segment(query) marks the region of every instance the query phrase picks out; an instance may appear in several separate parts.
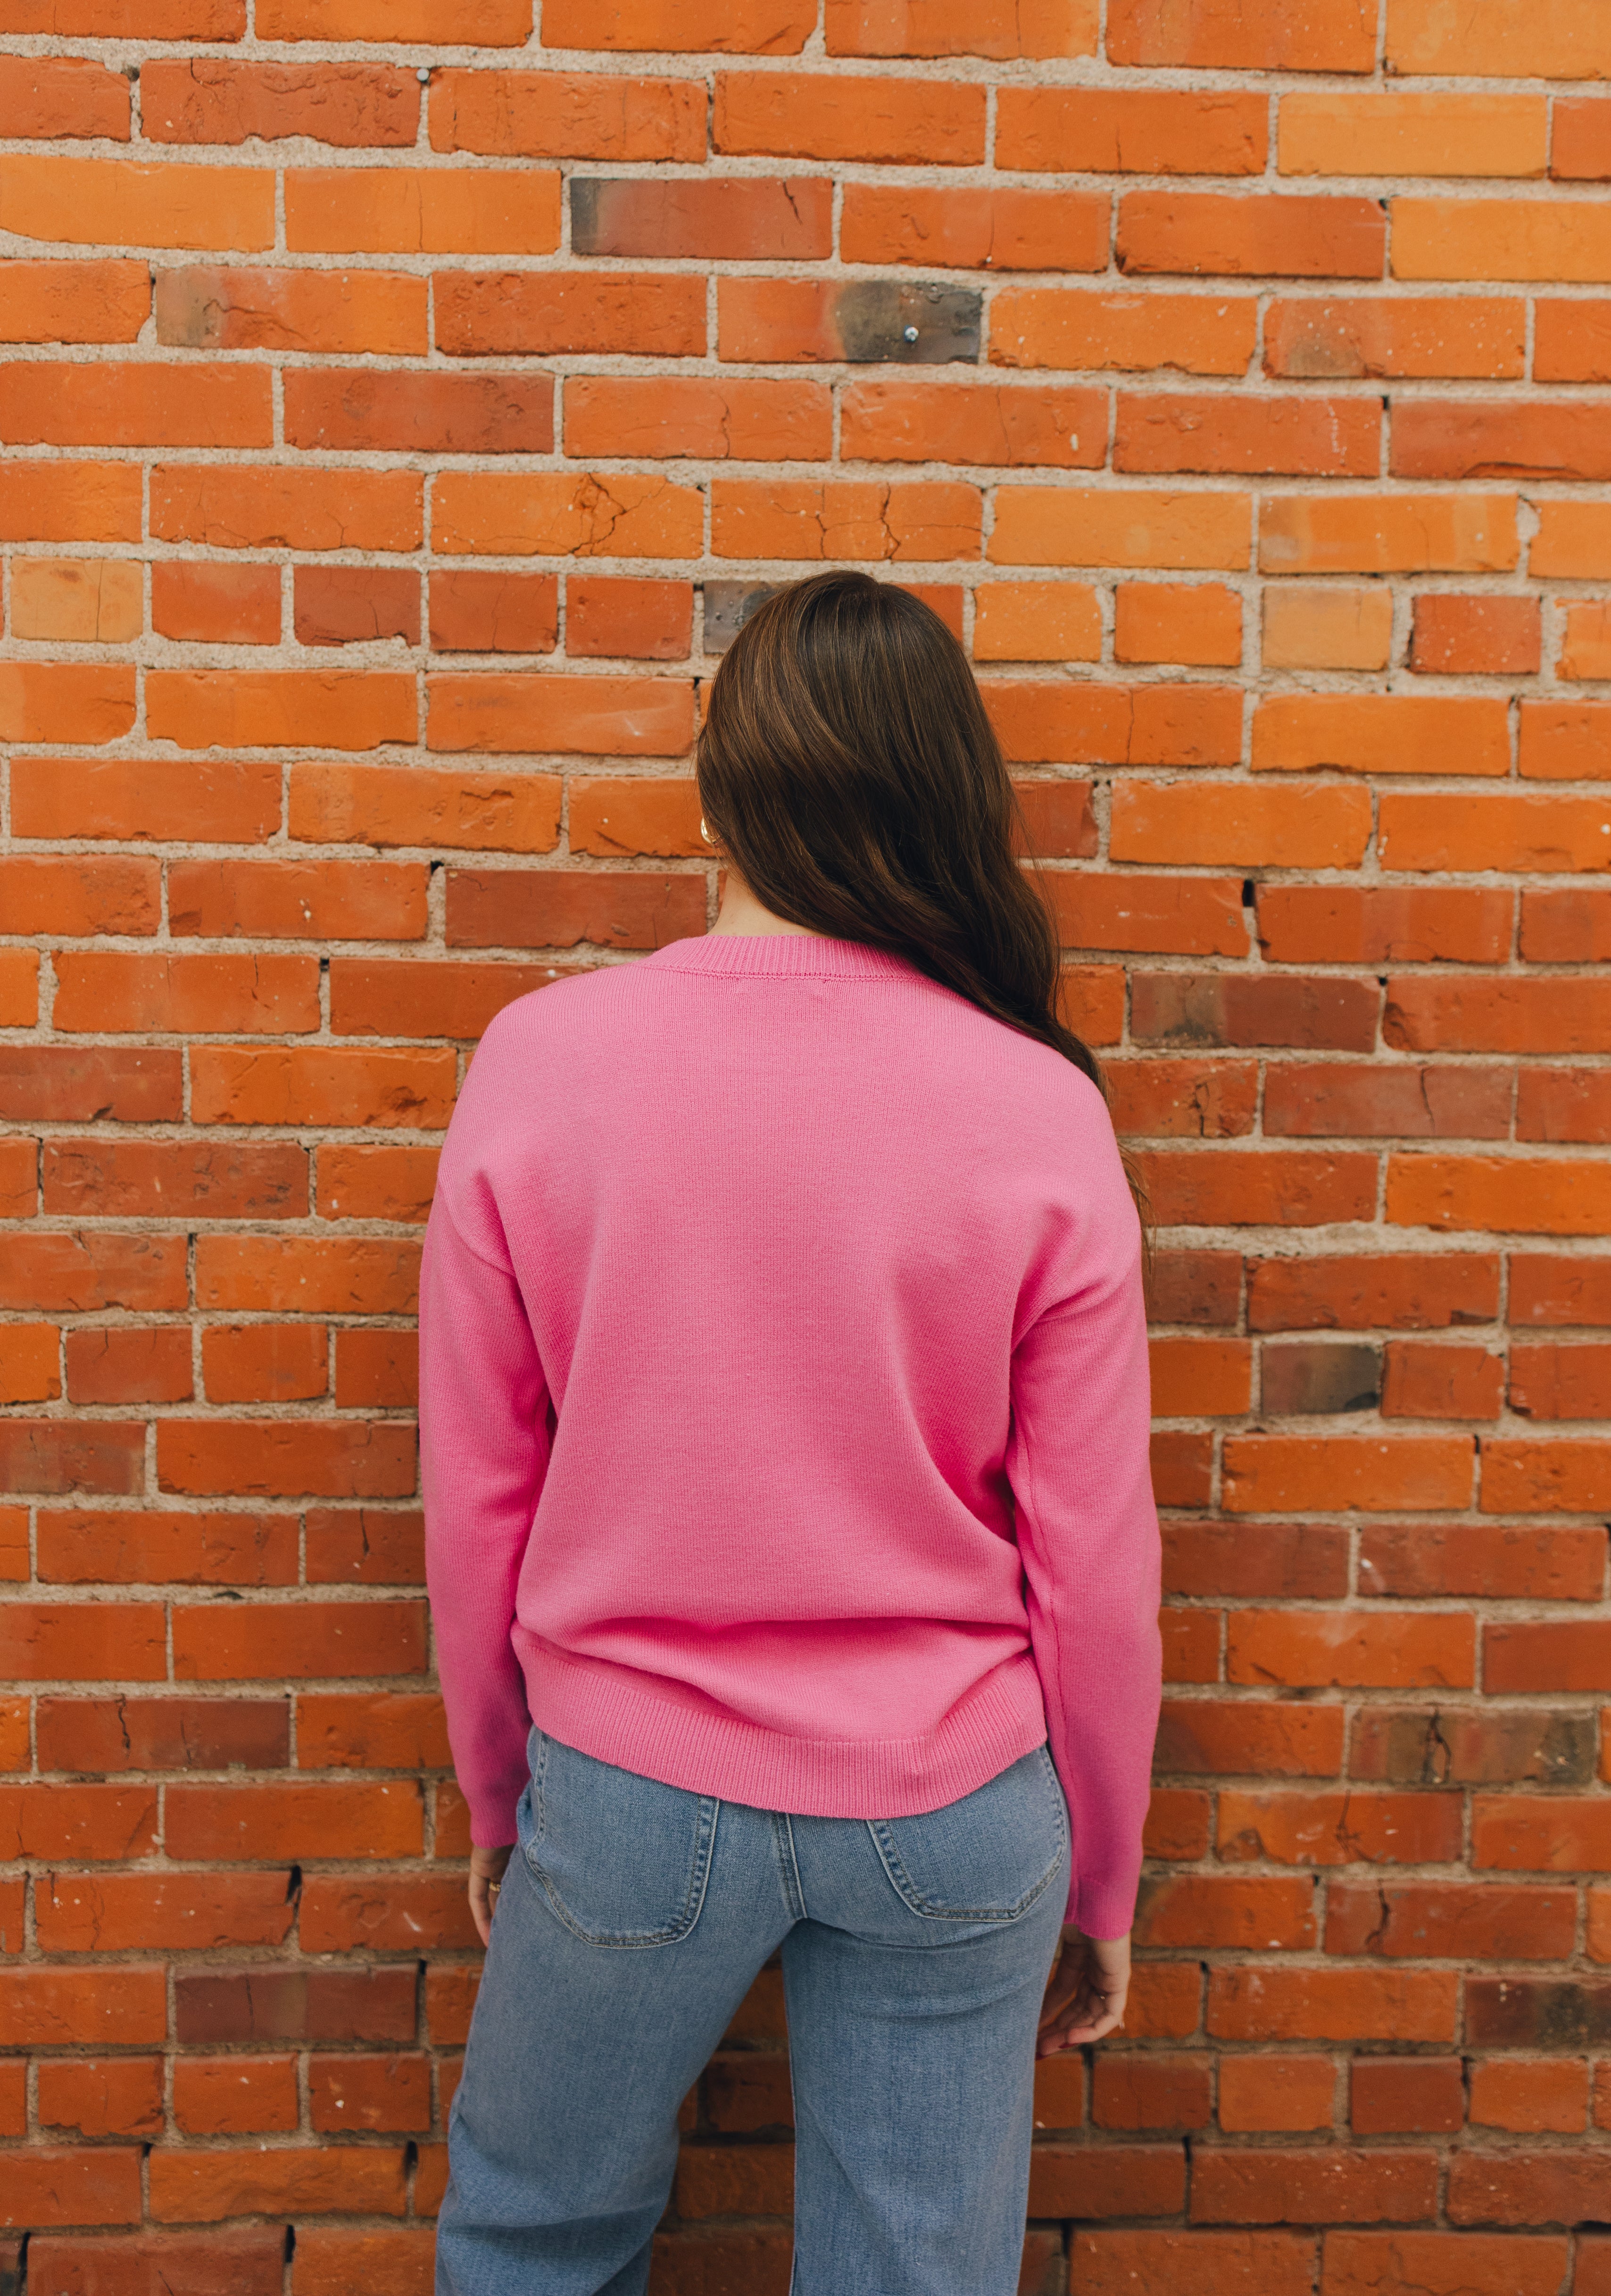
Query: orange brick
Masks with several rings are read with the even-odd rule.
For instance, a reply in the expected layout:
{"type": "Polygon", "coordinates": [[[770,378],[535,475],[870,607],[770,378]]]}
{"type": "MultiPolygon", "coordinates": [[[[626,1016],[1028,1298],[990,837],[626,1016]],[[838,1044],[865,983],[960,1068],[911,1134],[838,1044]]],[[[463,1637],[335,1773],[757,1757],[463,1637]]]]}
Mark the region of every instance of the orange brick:
{"type": "Polygon", "coordinates": [[[4,135],[20,138],[102,137],[127,142],[130,135],[130,93],[123,75],[87,59],[13,56],[0,60],[0,116],[5,119],[4,135]]]}
{"type": "Polygon", "coordinates": [[[693,586],[686,582],[573,576],[567,584],[566,644],[568,655],[681,660],[689,653],[692,638],[693,586]]]}
{"type": "Polygon", "coordinates": [[[1212,70],[1370,72],[1375,65],[1376,22],[1366,0],[1340,0],[1322,11],[1299,12],[1277,0],[1113,0],[1107,28],[1107,54],[1111,63],[1138,66],[1179,65],[1212,70]]]}
{"type": "Polygon", "coordinates": [[[1545,501],[1539,505],[1537,530],[1528,557],[1532,574],[1574,578],[1599,578],[1611,573],[1611,508],[1599,502],[1545,501]]]}
{"type": "Polygon", "coordinates": [[[1533,374],[1539,381],[1602,381],[1611,377],[1611,301],[1597,299],[1538,299],[1535,303],[1533,374]]]}
{"type": "Polygon", "coordinates": [[[565,454],[580,457],[696,457],[712,459],[827,461],[832,450],[832,404],[828,388],[818,382],[760,380],[708,381],[699,378],[576,377],[565,387],[565,454]]]}
{"type": "Polygon", "coordinates": [[[1114,447],[1114,469],[1141,473],[1187,472],[1374,476],[1380,466],[1380,422],[1377,409],[1359,399],[1239,398],[1225,393],[1179,396],[1157,393],[1119,394],[1114,447]]]}
{"type": "Polygon", "coordinates": [[[272,644],[278,641],[281,626],[281,580],[278,567],[161,562],[152,567],[152,627],[163,636],[206,643],[272,644]]]}
{"type": "MultiPolygon", "coordinates": [[[[462,40],[471,27],[456,0],[266,0],[256,29],[259,40],[381,41],[438,45],[462,40]]],[[[531,33],[532,0],[476,0],[473,21],[474,42],[489,46],[523,45],[531,33]]]]}
{"type": "Polygon", "coordinates": [[[1438,0],[1389,0],[1386,49],[1390,69],[1405,73],[1600,78],[1611,73],[1611,31],[1593,11],[1585,12],[1568,0],[1542,0],[1524,24],[1502,0],[1475,0],[1456,18],[1438,0]]]}
{"type": "Polygon", "coordinates": [[[540,158],[698,161],[705,157],[705,102],[703,84],[691,79],[635,78],[590,72],[472,70],[448,65],[432,71],[428,131],[433,150],[540,158]]]}
{"type": "Polygon", "coordinates": [[[144,622],[143,570],[138,565],[111,560],[74,561],[21,557],[12,562],[11,576],[12,635],[22,638],[121,644],[140,635],[144,622]]]}
{"type": "Polygon", "coordinates": [[[1223,493],[1055,489],[1022,486],[999,488],[987,554],[997,564],[1155,567],[1174,570],[1240,569],[1249,562],[1252,504],[1245,495],[1223,493]]]}
{"type": "Polygon", "coordinates": [[[1559,676],[1567,679],[1604,679],[1611,676],[1611,606],[1602,601],[1567,605],[1558,666],[1559,676]]]}
{"type": "Polygon", "coordinates": [[[538,748],[550,753],[676,756],[688,749],[695,732],[693,688],[688,680],[602,675],[437,674],[430,677],[428,745],[433,751],[530,752],[538,748]]]}
{"type": "Polygon", "coordinates": [[[313,75],[297,65],[244,63],[221,57],[152,61],[144,66],[141,80],[143,134],[159,143],[231,144],[297,135],[339,146],[409,146],[415,142],[420,105],[418,80],[400,68],[355,63],[326,62],[313,75]]]}
{"type": "Polygon", "coordinates": [[[288,169],[285,186],[286,245],[296,253],[347,251],[550,254],[558,247],[560,230],[560,179],[556,171],[396,168],[288,169]]]}
{"type": "Polygon", "coordinates": [[[851,184],[843,186],[840,247],[842,258],[849,263],[943,265],[948,267],[1083,272],[1105,270],[1108,261],[1109,202],[1103,194],[1040,192],[999,184],[972,186],[964,193],[933,185],[851,184]]]}
{"type": "Polygon", "coordinates": [[[1375,773],[1508,775],[1510,758],[1508,707],[1500,697],[1408,695],[1279,694],[1262,698],[1254,715],[1251,763],[1255,770],[1312,771],[1323,767],[1375,773]]]}
{"type": "Polygon", "coordinates": [[[799,74],[723,72],[717,75],[711,130],[713,149],[723,153],[760,153],[844,161],[917,161],[926,164],[975,165],[985,158],[986,90],[975,83],[799,74]]]}
{"type": "Polygon", "coordinates": [[[137,336],[152,308],[151,274],[147,264],[119,258],[57,262],[12,258],[0,274],[0,342],[131,342],[137,336]]]}
{"type": "Polygon", "coordinates": [[[1351,92],[1294,93],[1281,98],[1278,162],[1281,174],[1404,176],[1536,176],[1544,174],[1547,140],[1546,104],[1543,96],[1406,92],[1369,94],[1351,92]]]}
{"type": "Polygon", "coordinates": [[[850,559],[911,562],[977,556],[982,506],[977,489],[961,484],[737,480],[718,478],[711,485],[711,549],[718,557],[816,561],[850,559]]]}
{"type": "Polygon", "coordinates": [[[1463,298],[1329,298],[1273,299],[1265,322],[1265,366],[1270,374],[1303,379],[1460,377],[1515,380],[1524,374],[1525,359],[1525,304],[1521,300],[1463,298]]]}
{"type": "Polygon", "coordinates": [[[782,53],[798,53],[817,21],[809,0],[607,0],[602,7],[588,0],[548,0],[542,26],[545,46],[560,48],[782,53]]]}
{"type": "Polygon", "coordinates": [[[1260,570],[1275,574],[1347,572],[1507,571],[1516,563],[1516,499],[1510,496],[1268,496],[1261,508],[1260,570]]]}
{"type": "Polygon", "coordinates": [[[313,842],[540,852],[552,849],[558,842],[561,783],[556,775],[536,774],[504,775],[431,772],[415,766],[399,768],[313,765],[292,767],[289,826],[292,837],[313,842]]]}
{"type": "Polygon", "coordinates": [[[1257,340],[1257,307],[1253,299],[1185,294],[1112,294],[1051,289],[1019,289],[997,295],[990,312],[990,357],[992,364],[1010,366],[1097,370],[1154,371],[1172,366],[1191,373],[1239,375],[1246,371],[1257,340]]]}
{"type": "Polygon", "coordinates": [[[1453,1157],[1407,1154],[1388,1159],[1385,1217],[1390,1224],[1456,1230],[1484,1229],[1501,1233],[1582,1234],[1611,1234],[1611,1176],[1601,1163],[1518,1157],[1453,1157]]]}
{"type": "MultiPolygon", "coordinates": [[[[1289,194],[1283,196],[1199,193],[1133,192],[1121,197],[1114,252],[1120,269],[1131,275],[1181,274],[1273,276],[1381,277],[1385,247],[1385,218],[1377,202],[1364,199],[1289,194]]],[[[1398,266],[1395,233],[1395,274],[1408,276],[1398,266]]]]}
{"type": "Polygon", "coordinates": [[[37,241],[160,248],[262,250],[274,245],[275,178],[271,170],[257,168],[5,154],[0,156],[0,228],[37,241]]]}
{"type": "Polygon", "coordinates": [[[1393,598],[1388,590],[1302,584],[1266,586],[1262,594],[1262,659],[1265,668],[1381,669],[1388,665],[1393,640],[1393,598]]]}
{"type": "Polygon", "coordinates": [[[1432,594],[1416,598],[1409,665],[1415,671],[1430,674],[1527,676],[1539,669],[1541,656],[1540,611],[1536,599],[1432,594]]]}
{"type": "Polygon", "coordinates": [[[141,535],[141,478],[138,465],[107,463],[12,462],[0,469],[0,541],[104,541],[138,544],[141,535]]]}
{"type": "Polygon", "coordinates": [[[1415,871],[1595,871],[1606,868],[1611,813],[1601,800],[1497,791],[1445,796],[1397,791],[1382,797],[1379,834],[1380,855],[1385,867],[1415,871]]]}
{"type": "Polygon", "coordinates": [[[883,0],[870,7],[862,0],[827,0],[825,25],[826,50],[830,55],[934,57],[953,55],[1051,59],[1094,54],[1097,43],[1097,9],[1094,0],[883,0]]]}
{"type": "Polygon", "coordinates": [[[404,674],[286,671],[152,671],[147,677],[147,726],[152,738],[171,740],[183,748],[317,745],[343,750],[362,750],[416,738],[416,701],[414,680],[404,674]]]}
{"type": "Polygon", "coordinates": [[[704,508],[700,493],[651,474],[611,474],[604,480],[561,472],[516,475],[474,471],[439,473],[432,485],[433,547],[443,554],[495,554],[667,558],[698,554],[704,508]]]}
{"type": "Polygon", "coordinates": [[[274,441],[267,372],[240,366],[110,362],[78,366],[44,360],[0,365],[0,425],[10,441],[30,444],[132,446],[263,447],[274,441]]]}
{"type": "Polygon", "coordinates": [[[427,349],[428,290],[424,279],[380,271],[317,271],[195,266],[169,268],[158,274],[154,300],[157,339],[163,345],[193,348],[281,349],[406,355],[427,349]]]}
{"type": "Polygon", "coordinates": [[[1062,581],[1045,583],[983,583],[974,591],[974,657],[980,660],[1097,660],[1101,656],[1102,617],[1095,591],[1086,586],[1062,581]]]}
{"type": "Polygon", "coordinates": [[[422,539],[421,481],[415,474],[405,472],[157,464],[151,475],[151,531],[162,539],[232,548],[413,550],[422,539]]]}
{"type": "Polygon", "coordinates": [[[846,461],[909,461],[1100,468],[1107,458],[1107,395],[1098,390],[909,381],[852,382],[841,392],[841,457],[846,461]]]}
{"type": "Polygon", "coordinates": [[[1003,87],[998,94],[996,165],[1017,170],[1241,176],[1263,172],[1267,147],[1268,105],[1262,94],[1221,91],[1003,87]]]}
{"type": "Polygon", "coordinates": [[[1604,181],[1611,171],[1611,146],[1607,145],[1606,115],[1597,98],[1583,100],[1558,99],[1554,107],[1549,173],[1558,179],[1604,181]]]}
{"type": "Polygon", "coordinates": [[[1224,1506],[1232,1513],[1283,1512],[1294,1508],[1322,1512],[1356,1506],[1366,1512],[1467,1507],[1470,1504],[1474,1447],[1468,1438],[1332,1438],[1251,1435],[1226,1439],[1224,1506]]]}
{"type": "Polygon", "coordinates": [[[1472,2070],[1469,2118],[1473,2127],[1502,2128],[1520,2133],[1541,2131],[1574,2135],[1587,2127],[1589,2099],[1589,2066],[1583,2060],[1494,2059],[1478,2064],[1472,2070]]]}
{"type": "Polygon", "coordinates": [[[1197,781],[1188,786],[1127,782],[1114,786],[1109,852],[1112,859],[1165,865],[1327,868],[1356,866],[1371,835],[1370,800],[1366,791],[1321,783],[1277,787],[1197,781]]]}
{"type": "Polygon", "coordinates": [[[26,743],[49,742],[97,745],[119,738],[133,727],[136,704],[132,666],[62,664],[31,660],[15,660],[0,665],[0,740],[26,743]]]}
{"type": "Polygon", "coordinates": [[[433,275],[438,348],[452,355],[624,352],[655,357],[703,356],[706,348],[705,279],[698,275],[633,274],[626,272],[547,274],[527,271],[488,274],[440,273],[433,275]]]}
{"type": "Polygon", "coordinates": [[[1414,198],[1401,196],[1393,202],[1392,268],[1394,278],[1591,283],[1611,279],[1611,209],[1585,201],[1414,198]]]}
{"type": "Polygon", "coordinates": [[[1242,657],[1241,600],[1236,592],[1221,584],[1184,585],[1127,583],[1115,593],[1114,660],[1125,662],[1166,662],[1198,666],[1238,665],[1242,657]]]}
{"type": "Polygon", "coordinates": [[[437,651],[494,652],[537,654],[554,651],[558,636],[558,581],[556,576],[456,569],[432,571],[429,579],[429,626],[431,647],[437,651]]]}

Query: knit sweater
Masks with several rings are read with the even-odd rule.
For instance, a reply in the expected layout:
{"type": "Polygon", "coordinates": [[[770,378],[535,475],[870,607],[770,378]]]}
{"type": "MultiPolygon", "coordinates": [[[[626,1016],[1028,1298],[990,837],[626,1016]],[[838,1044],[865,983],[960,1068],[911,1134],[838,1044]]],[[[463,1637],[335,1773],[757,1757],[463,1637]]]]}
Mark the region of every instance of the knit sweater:
{"type": "Polygon", "coordinates": [[[1069,1916],[1097,1938],[1122,1933],[1132,1918],[1159,1694],[1159,1538],[1148,1475],[1148,1388],[1138,1223],[1101,1095],[1072,1063],[884,951],[821,936],[711,935],[548,987],[503,1009],[482,1038],[449,1128],[426,1239],[422,1303],[422,1428],[429,1587],[452,1751],[478,1844],[512,1841],[530,1723],[578,1751],[677,1787],[791,1813],[873,1819],[923,1813],[959,1799],[1046,1742],[1069,1802],[1073,1843],[1069,1916]]]}

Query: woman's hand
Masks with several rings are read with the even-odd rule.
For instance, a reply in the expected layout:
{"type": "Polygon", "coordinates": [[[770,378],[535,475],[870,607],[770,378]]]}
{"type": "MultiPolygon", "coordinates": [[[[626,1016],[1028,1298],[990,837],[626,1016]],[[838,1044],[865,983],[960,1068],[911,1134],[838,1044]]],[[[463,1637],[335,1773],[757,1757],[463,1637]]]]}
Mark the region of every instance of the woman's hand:
{"type": "Polygon", "coordinates": [[[1122,2021],[1130,1973],[1130,1942],[1129,1935],[1102,1941],[1075,1935],[1065,1936],[1060,1956],[1053,1967],[1046,1989],[1035,2054],[1040,2057],[1099,2040],[1115,2030],[1122,2021]]]}
{"type": "Polygon", "coordinates": [[[471,1849],[468,1894],[472,1914],[483,1946],[489,1945],[496,1896],[512,1856],[514,1844],[490,1848],[474,1846],[471,1849]]]}

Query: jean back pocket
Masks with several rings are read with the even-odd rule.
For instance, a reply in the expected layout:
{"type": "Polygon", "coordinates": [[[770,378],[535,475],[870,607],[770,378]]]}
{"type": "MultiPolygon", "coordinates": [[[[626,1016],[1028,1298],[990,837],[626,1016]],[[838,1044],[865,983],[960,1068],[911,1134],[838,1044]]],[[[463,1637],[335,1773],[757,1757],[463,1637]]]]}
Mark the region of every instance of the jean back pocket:
{"type": "Polygon", "coordinates": [[[911,1912],[933,1920],[1007,1923],[1017,1920],[1040,1897],[1060,1868],[1068,1842],[1067,1807],[1046,1745],[1042,1745],[964,1798],[930,1813],[867,1823],[890,1882],[911,1912]]]}
{"type": "Polygon", "coordinates": [[[522,1800],[521,1850],[527,1866],[561,1922],[584,1942],[599,1947],[645,1948],[674,1943],[689,1933],[700,1915],[712,1860],[719,1801],[646,1778],[587,1755],[533,1730],[530,1796],[522,1800]]]}

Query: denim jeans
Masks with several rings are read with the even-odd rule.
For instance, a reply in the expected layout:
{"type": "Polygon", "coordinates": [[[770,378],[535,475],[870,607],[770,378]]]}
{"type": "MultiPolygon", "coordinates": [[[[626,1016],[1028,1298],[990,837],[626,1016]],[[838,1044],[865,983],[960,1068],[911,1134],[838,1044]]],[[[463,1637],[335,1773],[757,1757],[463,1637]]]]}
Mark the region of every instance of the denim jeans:
{"type": "Polygon", "coordinates": [[[531,1733],[532,1779],[517,1812],[519,1840],[501,1890],[449,2133],[450,2182],[439,2222],[437,2296],[641,2296],[677,2163],[678,2111],[763,1963],[781,1945],[796,2128],[793,2296],[1013,2296],[1018,2283],[1027,2202],[1034,2038],[1066,1900],[1070,1850],[1067,1805],[1043,1745],[965,1798],[927,1815],[873,1821],[791,1816],[672,1789],[531,1733]]]}

